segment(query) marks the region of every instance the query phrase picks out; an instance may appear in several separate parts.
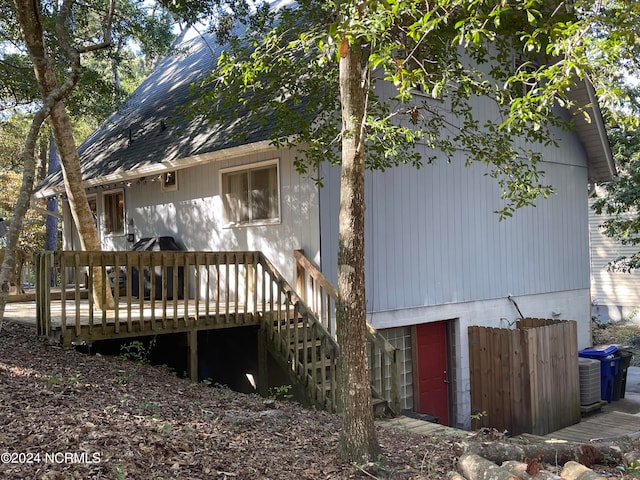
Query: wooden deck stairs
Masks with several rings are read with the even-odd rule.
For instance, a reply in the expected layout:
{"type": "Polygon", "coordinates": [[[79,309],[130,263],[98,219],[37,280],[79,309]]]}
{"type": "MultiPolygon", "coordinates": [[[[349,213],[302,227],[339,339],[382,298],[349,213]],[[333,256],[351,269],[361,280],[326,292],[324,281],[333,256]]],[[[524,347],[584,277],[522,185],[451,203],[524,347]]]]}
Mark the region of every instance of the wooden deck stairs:
{"type": "MultiPolygon", "coordinates": [[[[39,335],[58,338],[64,346],[105,339],[185,332],[190,353],[190,372],[197,372],[197,331],[253,325],[259,327],[259,354],[263,360],[268,352],[288,372],[292,382],[302,389],[311,404],[325,410],[338,411],[340,407],[338,388],[340,349],[336,340],[335,309],[337,291],[314,264],[300,251],[295,251],[297,283],[295,290],[261,252],[194,252],[172,251],[148,252],[72,252],[58,251],[37,253],[34,258],[36,273],[36,326],[39,335]],[[95,293],[86,295],[96,275],[102,278],[102,298],[108,296],[106,285],[119,285],[110,291],[114,298],[114,309],[99,309],[95,293]],[[60,283],[51,287],[52,270],[60,283]],[[59,292],[64,301],[53,299],[54,290],[59,292]]],[[[400,411],[399,400],[397,350],[370,325],[368,331],[372,391],[379,414],[400,411]]],[[[259,385],[265,386],[267,361],[259,361],[259,385]]]]}
{"type": "MultiPolygon", "coordinates": [[[[337,369],[331,364],[331,358],[324,356],[323,352],[329,348],[322,343],[329,336],[332,340],[332,348],[339,348],[336,337],[335,308],[338,295],[337,290],[314,263],[307,259],[302,250],[296,250],[294,254],[296,262],[297,291],[304,295],[305,303],[310,308],[321,325],[322,329],[305,330],[301,341],[297,341],[299,361],[316,361],[310,368],[317,375],[310,380],[319,384],[319,388],[330,388],[337,369]]],[[[367,324],[367,336],[369,347],[369,364],[373,405],[374,411],[377,417],[400,413],[399,388],[399,366],[397,358],[398,353],[394,346],[371,325],[367,324]]]]}

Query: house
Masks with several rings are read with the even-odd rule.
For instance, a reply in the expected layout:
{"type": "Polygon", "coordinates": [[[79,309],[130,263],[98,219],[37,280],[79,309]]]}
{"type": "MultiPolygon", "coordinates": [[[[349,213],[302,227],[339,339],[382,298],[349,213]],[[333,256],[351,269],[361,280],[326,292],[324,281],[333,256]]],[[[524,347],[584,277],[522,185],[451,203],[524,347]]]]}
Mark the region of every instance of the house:
{"type": "MultiPolygon", "coordinates": [[[[556,131],[560,147],[542,147],[542,168],[556,193],[533,208],[520,209],[511,219],[500,222],[494,211],[502,207],[497,186],[481,165],[466,166],[463,151],[450,162],[436,162],[419,170],[404,165],[384,172],[366,173],[366,268],[368,320],[401,352],[402,407],[436,415],[441,423],[469,429],[471,422],[469,363],[467,329],[472,325],[510,328],[521,316],[578,320],[578,347],[590,346],[590,289],[587,185],[591,182],[611,179],[615,171],[598,108],[593,104],[590,123],[578,118],[573,132],[556,131]]],[[[245,143],[235,143],[228,134],[234,124],[214,124],[183,118],[177,109],[191,96],[189,85],[212,66],[212,49],[201,38],[191,42],[189,54],[165,59],[136,91],[126,106],[111,117],[80,146],[86,189],[96,216],[103,247],[107,250],[128,250],[139,238],[173,236],[186,250],[220,250],[261,251],[295,286],[294,250],[302,249],[330,280],[336,281],[339,195],[339,169],[322,165],[323,188],[293,168],[294,150],[274,148],[268,140],[268,125],[249,125],[245,143]]],[[[76,249],[79,245],[67,206],[64,210],[64,249],[76,249]]],[[[48,178],[36,194],[43,197],[63,193],[59,177],[48,178]]],[[[595,101],[592,88],[582,84],[573,91],[584,106],[595,101]]]]}
{"type": "MultiPolygon", "coordinates": [[[[616,271],[609,268],[611,262],[620,257],[628,257],[638,252],[637,246],[625,245],[605,235],[603,230],[600,226],[603,222],[611,217],[604,214],[598,216],[594,210],[589,208],[589,231],[591,258],[591,277],[592,315],[600,322],[631,320],[637,322],[640,305],[640,272],[634,270],[630,272],[616,271]]],[[[594,186],[592,195],[589,201],[590,208],[596,199],[606,194],[602,187],[594,186]]]]}

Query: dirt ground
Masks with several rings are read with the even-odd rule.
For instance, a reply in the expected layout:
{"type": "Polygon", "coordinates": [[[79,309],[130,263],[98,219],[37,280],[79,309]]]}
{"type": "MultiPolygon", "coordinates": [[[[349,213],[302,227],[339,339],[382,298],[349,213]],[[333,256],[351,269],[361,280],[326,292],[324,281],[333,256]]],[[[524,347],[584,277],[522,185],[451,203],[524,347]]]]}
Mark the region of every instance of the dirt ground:
{"type": "Polygon", "coordinates": [[[631,365],[640,367],[640,325],[630,322],[620,322],[600,323],[595,320],[592,324],[593,345],[600,345],[615,344],[623,346],[627,350],[633,353],[631,361],[631,365]]]}
{"type": "MultiPolygon", "coordinates": [[[[31,328],[6,322],[0,337],[0,479],[293,479],[442,479],[455,467],[454,438],[416,436],[399,430],[377,427],[383,454],[375,465],[360,466],[341,462],[337,450],[341,422],[339,417],[325,412],[305,409],[293,403],[275,401],[203,384],[196,385],[177,377],[165,368],[146,365],[119,357],[95,356],[51,346],[38,339],[31,328]]],[[[610,478],[634,478],[611,466],[600,470],[610,478]]]]}

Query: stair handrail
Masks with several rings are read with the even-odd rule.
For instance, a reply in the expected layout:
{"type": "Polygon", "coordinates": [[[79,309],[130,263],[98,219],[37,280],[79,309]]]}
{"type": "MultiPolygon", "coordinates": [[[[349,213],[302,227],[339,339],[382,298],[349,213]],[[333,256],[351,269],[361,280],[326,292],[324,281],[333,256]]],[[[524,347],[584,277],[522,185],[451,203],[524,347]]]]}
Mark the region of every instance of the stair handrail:
{"type": "MultiPolygon", "coordinates": [[[[306,389],[311,401],[318,407],[337,412],[340,406],[338,384],[340,348],[335,339],[304,301],[290,285],[284,277],[261,251],[257,262],[262,266],[265,278],[268,274],[271,278],[271,285],[277,287],[278,294],[285,297],[285,312],[278,311],[279,319],[281,314],[285,316],[286,323],[281,330],[282,322],[277,322],[278,328],[274,326],[273,318],[264,318],[262,323],[269,335],[271,340],[282,354],[286,356],[291,370],[295,372],[298,378],[306,389]],[[296,352],[290,348],[290,335],[299,335],[298,327],[291,328],[291,323],[287,320],[303,318],[303,340],[307,338],[307,331],[312,332],[311,336],[319,339],[322,358],[326,357],[330,360],[327,365],[329,372],[328,379],[325,375],[317,376],[318,367],[316,357],[299,359],[296,352]],[[289,318],[289,306],[293,306],[293,316],[289,318]]],[[[270,294],[262,293],[263,302],[267,302],[267,296],[272,301],[270,294]]],[[[266,305],[263,305],[263,312],[267,311],[266,305]]],[[[274,312],[272,307],[269,311],[274,312]]]]}
{"type": "Polygon", "coordinates": [[[328,331],[336,338],[337,330],[335,323],[335,303],[338,298],[338,290],[311,260],[306,257],[303,250],[294,250],[294,255],[296,262],[296,284],[297,290],[305,301],[312,309],[328,331]],[[311,295],[308,295],[307,287],[311,289],[311,295]]]}
{"type": "Polygon", "coordinates": [[[303,308],[311,314],[313,321],[318,323],[324,334],[331,338],[331,341],[334,346],[339,349],[339,346],[335,338],[325,327],[319,320],[311,308],[306,304],[304,299],[288,282],[284,277],[262,252],[259,252],[259,261],[268,271],[268,272],[274,276],[278,284],[280,284],[282,292],[290,295],[292,299],[296,299],[296,302],[300,302],[301,307],[303,308]]]}
{"type": "MultiPolygon", "coordinates": [[[[296,280],[297,290],[307,304],[322,322],[326,329],[336,338],[335,315],[335,307],[338,297],[338,290],[314,263],[306,257],[302,249],[296,249],[294,253],[296,264],[296,280]]],[[[370,344],[370,351],[369,355],[372,389],[387,401],[391,410],[395,413],[400,413],[398,350],[367,321],[367,338],[370,344]],[[389,383],[385,386],[384,370],[389,372],[389,383]],[[376,363],[377,353],[380,353],[380,362],[376,363]]]]}

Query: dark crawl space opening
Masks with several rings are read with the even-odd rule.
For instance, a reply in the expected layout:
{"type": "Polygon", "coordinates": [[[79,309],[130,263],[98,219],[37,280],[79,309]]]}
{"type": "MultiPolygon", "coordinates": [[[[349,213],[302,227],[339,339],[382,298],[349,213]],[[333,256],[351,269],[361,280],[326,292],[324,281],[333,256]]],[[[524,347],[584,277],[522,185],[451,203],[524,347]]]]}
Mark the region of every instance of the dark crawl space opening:
{"type": "MultiPolygon", "coordinates": [[[[198,333],[198,381],[227,387],[240,393],[258,393],[258,343],[259,327],[250,326],[200,331],[198,333]]],[[[91,344],[75,345],[76,349],[91,355],[95,354],[124,357],[128,360],[166,367],[181,378],[189,378],[189,353],[186,333],[181,333],[96,341],[91,344]]],[[[267,375],[268,379],[267,394],[281,398],[292,399],[301,403],[307,403],[297,394],[290,378],[270,354],[267,354],[267,375]]]]}

